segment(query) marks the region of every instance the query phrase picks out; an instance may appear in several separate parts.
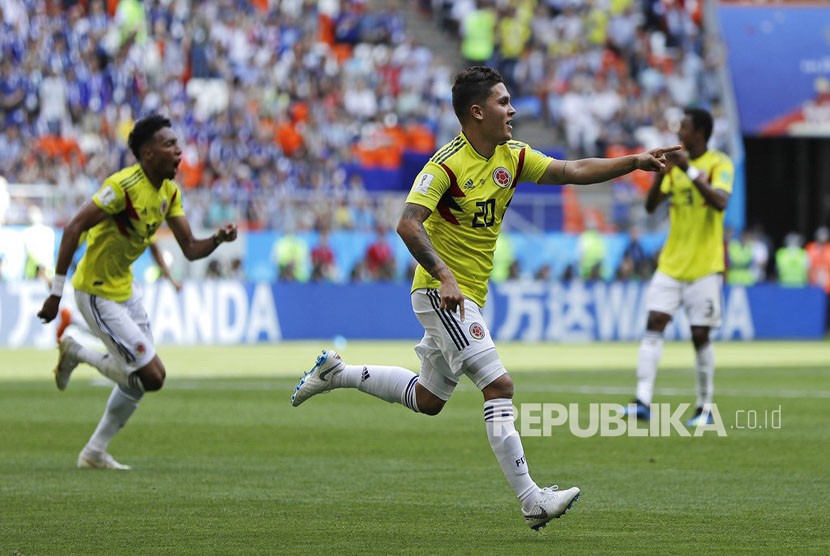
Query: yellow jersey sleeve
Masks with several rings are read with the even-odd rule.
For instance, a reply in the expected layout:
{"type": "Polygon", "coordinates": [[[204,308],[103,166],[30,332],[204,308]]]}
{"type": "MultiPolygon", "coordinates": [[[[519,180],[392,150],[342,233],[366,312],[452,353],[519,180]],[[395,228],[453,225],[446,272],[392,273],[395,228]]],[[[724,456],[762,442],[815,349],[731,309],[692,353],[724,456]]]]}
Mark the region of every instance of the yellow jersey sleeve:
{"type": "Polygon", "coordinates": [[[525,148],[524,163],[521,173],[518,177],[518,181],[526,181],[538,183],[544,173],[554,158],[548,156],[541,152],[527,146],[525,148]]]}
{"type": "Polygon", "coordinates": [[[434,210],[443,196],[450,186],[450,180],[445,170],[435,162],[429,161],[415,179],[412,187],[406,199],[407,203],[419,204],[428,208],[434,210]]]}
{"type": "Polygon", "coordinates": [[[708,169],[710,184],[714,189],[719,189],[731,194],[734,180],[734,167],[732,161],[725,155],[721,153],[716,153],[721,156],[713,157],[710,169],[708,169]]]}
{"type": "Polygon", "coordinates": [[[102,185],[98,192],[93,196],[93,202],[106,213],[110,215],[119,213],[125,209],[125,195],[124,191],[117,181],[113,180],[112,178],[108,178],[102,185]]]}

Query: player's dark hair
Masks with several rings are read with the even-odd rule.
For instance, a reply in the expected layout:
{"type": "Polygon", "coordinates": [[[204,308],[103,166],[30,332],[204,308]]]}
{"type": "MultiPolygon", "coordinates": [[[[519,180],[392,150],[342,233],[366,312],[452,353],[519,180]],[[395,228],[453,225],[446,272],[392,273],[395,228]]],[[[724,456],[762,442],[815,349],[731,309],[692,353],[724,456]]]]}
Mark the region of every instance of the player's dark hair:
{"type": "Polygon", "coordinates": [[[710,113],[704,109],[696,108],[688,108],[684,110],[684,114],[690,118],[694,129],[703,132],[706,142],[710,139],[713,129],[713,119],[710,113]]]}
{"type": "Polygon", "coordinates": [[[461,71],[454,76],[452,90],[452,103],[454,111],[460,121],[464,122],[472,105],[476,104],[484,104],[494,86],[504,82],[502,75],[495,69],[483,66],[473,66],[461,71]]]}
{"type": "Polygon", "coordinates": [[[153,114],[137,121],[130,133],[128,139],[128,145],[137,160],[140,160],[140,150],[160,129],[172,127],[171,121],[166,117],[159,114],[153,114]]]}

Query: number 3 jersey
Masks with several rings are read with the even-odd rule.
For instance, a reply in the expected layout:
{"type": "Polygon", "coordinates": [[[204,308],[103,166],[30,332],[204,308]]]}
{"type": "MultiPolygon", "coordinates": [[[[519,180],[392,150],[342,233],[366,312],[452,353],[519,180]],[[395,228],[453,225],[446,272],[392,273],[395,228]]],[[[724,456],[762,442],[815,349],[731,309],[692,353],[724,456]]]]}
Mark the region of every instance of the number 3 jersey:
{"type": "MultiPolygon", "coordinates": [[[[659,257],[657,270],[677,280],[691,282],[707,275],[724,271],[724,221],[725,211],[719,211],[708,204],[683,170],[675,166],[661,181],[661,191],[671,196],[670,205],[670,228],[668,237],[659,257]]],[[[690,162],[707,177],[712,188],[731,194],[734,176],[733,164],[726,154],[713,150],[707,150],[704,154],[690,162]]]]}
{"type": "MultiPolygon", "coordinates": [[[[424,206],[433,211],[424,226],[437,253],[455,275],[462,293],[480,306],[484,305],[488,288],[488,280],[493,268],[493,256],[503,217],[519,182],[538,182],[553,159],[531,148],[525,143],[512,140],[498,146],[491,158],[485,158],[476,151],[462,133],[435,153],[417,177],[405,202],[424,206]]],[[[441,284],[418,264],[413,280],[412,291],[424,288],[438,288],[441,284]]]]}
{"type": "Polygon", "coordinates": [[[87,249],[77,267],[72,283],[76,289],[119,302],[125,301],[131,297],[133,280],[131,265],[146,249],[161,224],[166,218],[184,215],[179,187],[173,180],[165,180],[157,190],[147,178],[140,165],[136,164],[112,175],[105,180],[101,188],[93,197],[93,202],[110,216],[89,230],[86,241],[87,249]]]}

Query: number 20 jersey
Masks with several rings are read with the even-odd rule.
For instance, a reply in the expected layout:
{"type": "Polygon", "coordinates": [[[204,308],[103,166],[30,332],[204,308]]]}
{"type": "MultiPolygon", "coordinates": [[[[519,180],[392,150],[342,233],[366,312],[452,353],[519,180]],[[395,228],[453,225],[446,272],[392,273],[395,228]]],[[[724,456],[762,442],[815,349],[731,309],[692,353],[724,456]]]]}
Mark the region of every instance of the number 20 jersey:
{"type": "MultiPolygon", "coordinates": [[[[433,211],[424,226],[437,253],[455,275],[462,293],[480,306],[484,305],[488,288],[488,280],[493,268],[493,256],[503,217],[519,182],[538,182],[553,159],[521,142],[512,140],[498,146],[491,158],[485,158],[476,151],[462,133],[435,153],[416,178],[405,202],[424,206],[433,211]]],[[[438,288],[441,284],[418,264],[413,280],[412,291],[424,288],[438,288]]]]}

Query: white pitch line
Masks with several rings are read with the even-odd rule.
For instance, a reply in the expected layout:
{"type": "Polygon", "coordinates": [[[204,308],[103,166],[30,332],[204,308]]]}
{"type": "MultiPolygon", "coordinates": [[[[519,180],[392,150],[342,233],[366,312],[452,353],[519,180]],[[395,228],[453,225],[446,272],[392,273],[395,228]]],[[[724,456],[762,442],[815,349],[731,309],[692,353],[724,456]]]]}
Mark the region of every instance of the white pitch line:
{"type": "MultiPolygon", "coordinates": [[[[213,382],[210,378],[205,380],[168,380],[164,387],[168,389],[195,390],[201,389],[241,391],[271,389],[280,389],[274,380],[225,380],[213,382]]],[[[784,398],[790,399],[807,398],[830,399],[830,391],[814,390],[757,390],[721,389],[715,388],[715,397],[784,398]]],[[[553,385],[529,385],[517,387],[518,392],[545,392],[569,394],[587,394],[633,396],[633,387],[560,386],[553,385]]],[[[691,388],[655,388],[655,395],[679,397],[687,397],[695,391],[691,388]]]]}
{"type": "MultiPolygon", "coordinates": [[[[757,390],[723,389],[715,388],[715,397],[742,397],[765,398],[830,398],[830,391],[810,390],[757,390]]],[[[572,394],[628,395],[633,395],[633,387],[604,387],[582,386],[555,386],[530,385],[516,388],[521,392],[558,392],[572,394]]],[[[688,396],[693,392],[693,388],[655,388],[655,394],[670,396],[688,396]]]]}

